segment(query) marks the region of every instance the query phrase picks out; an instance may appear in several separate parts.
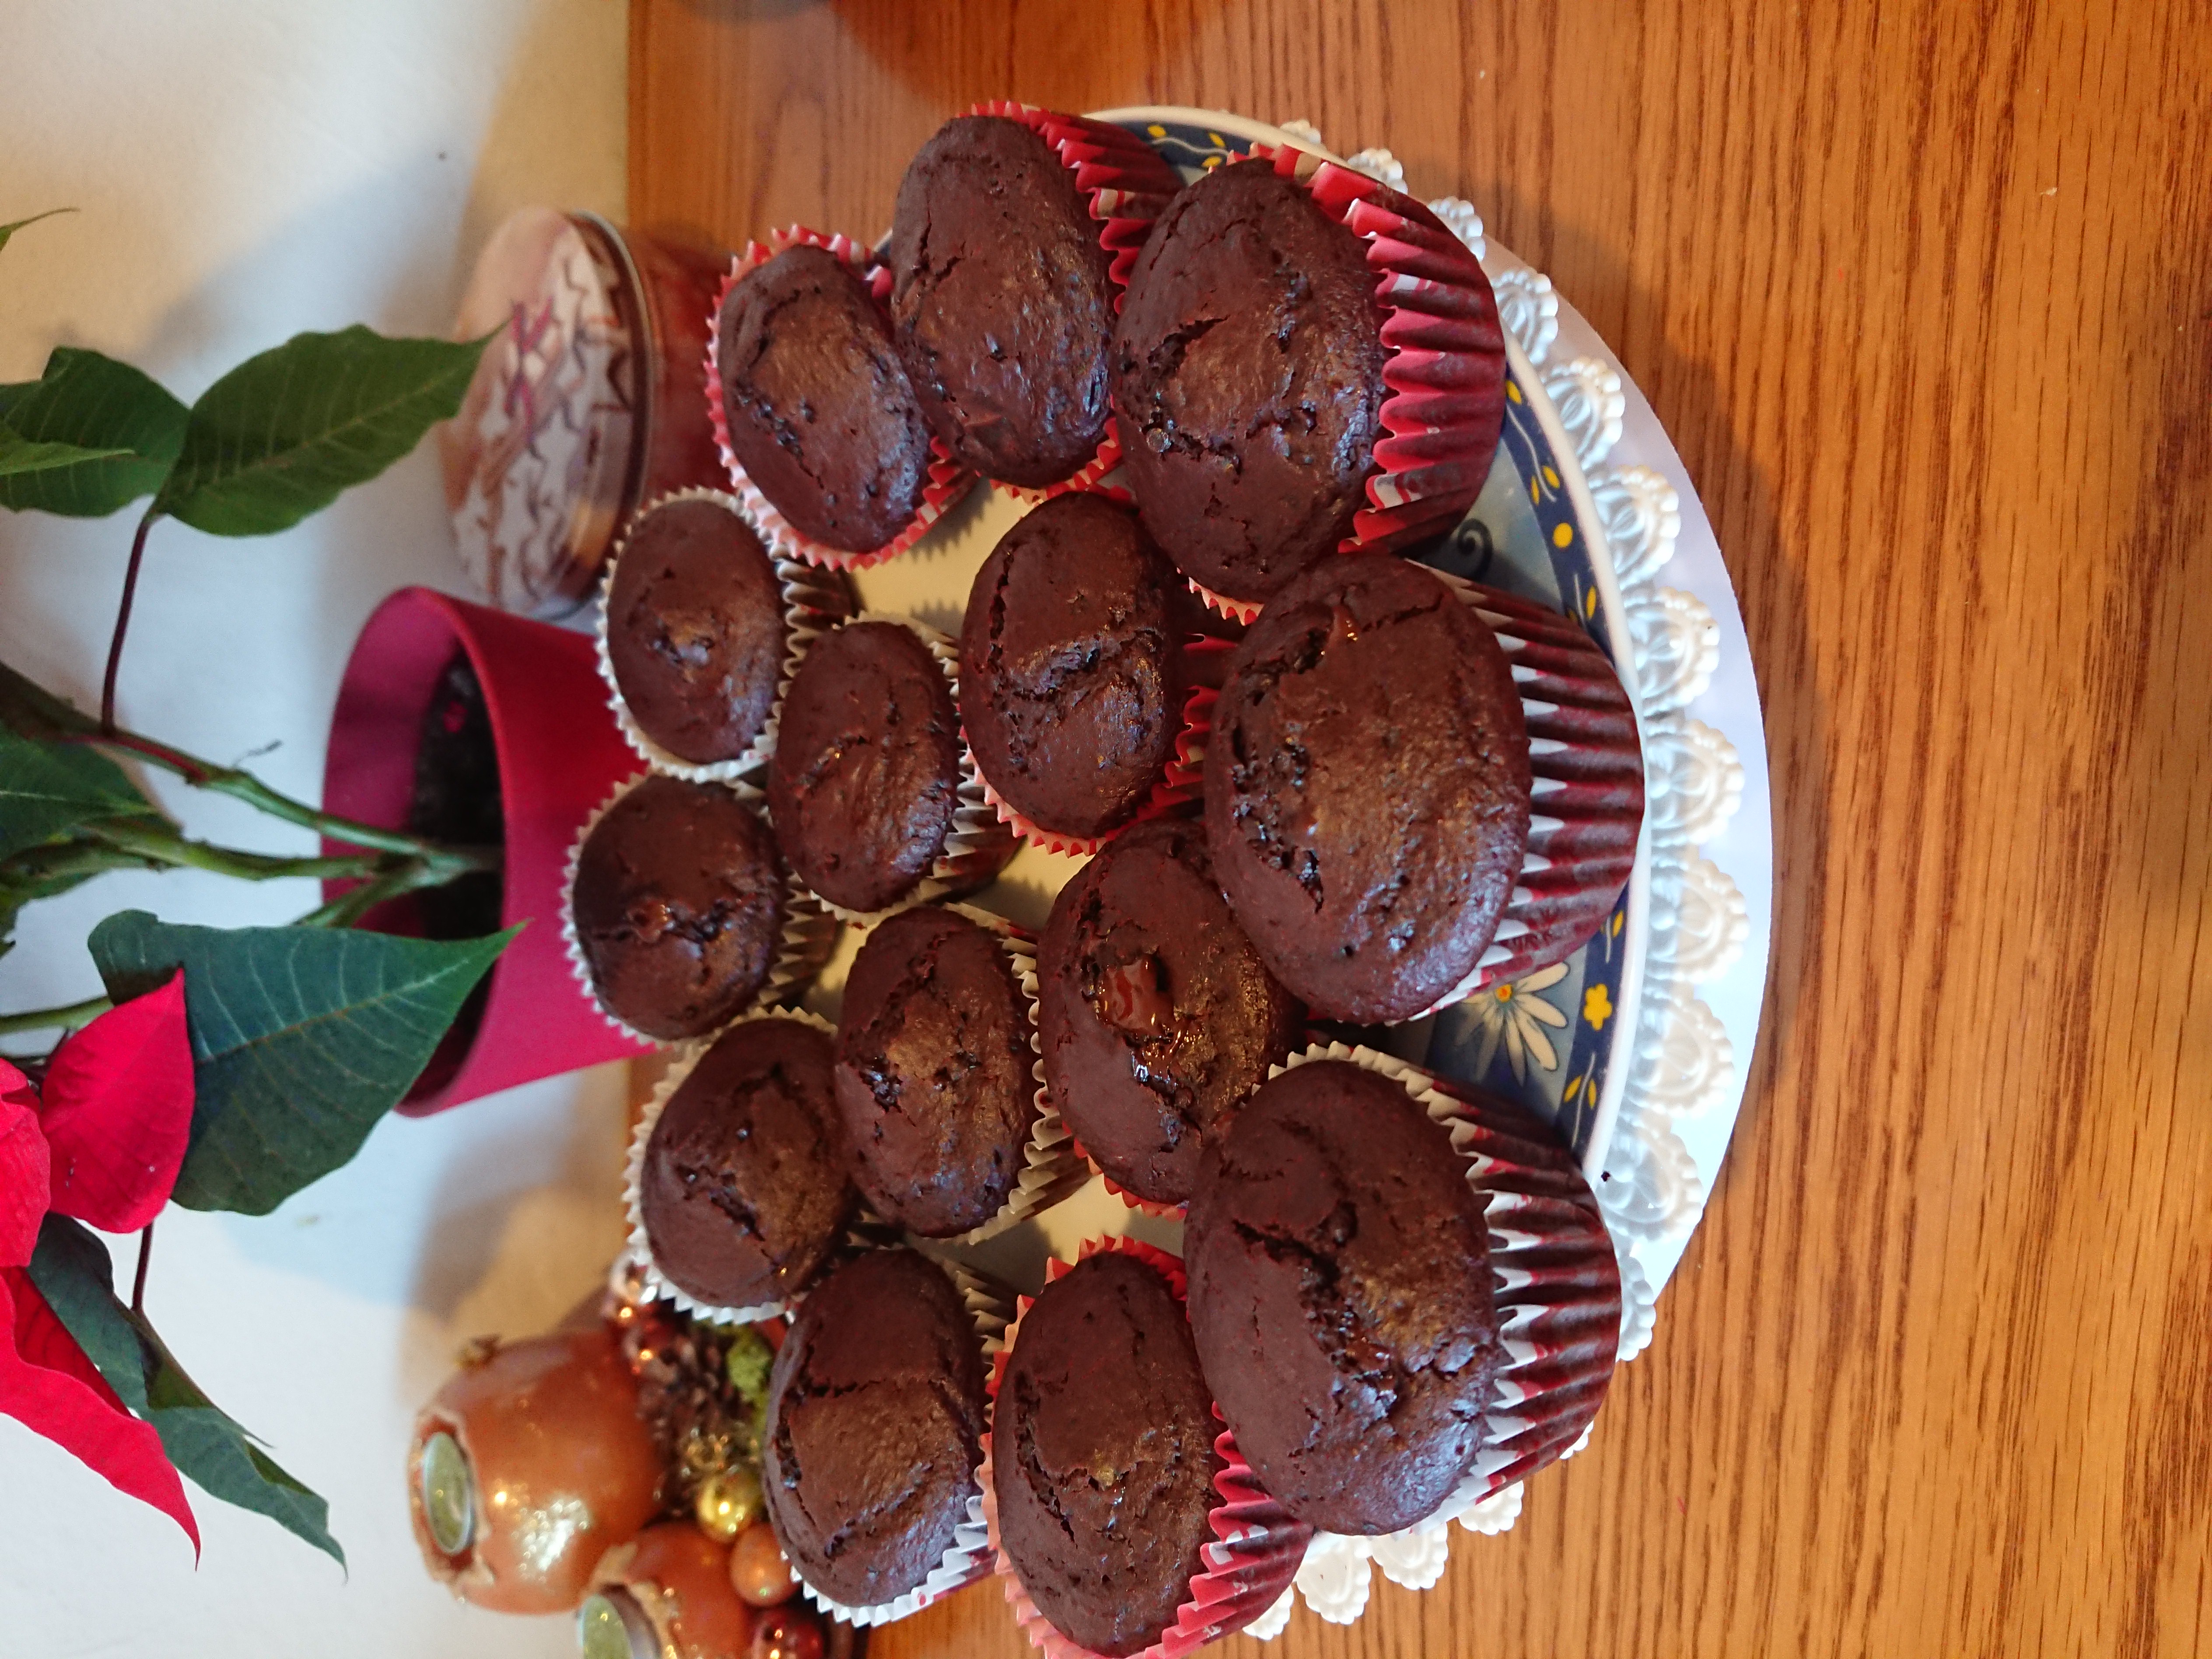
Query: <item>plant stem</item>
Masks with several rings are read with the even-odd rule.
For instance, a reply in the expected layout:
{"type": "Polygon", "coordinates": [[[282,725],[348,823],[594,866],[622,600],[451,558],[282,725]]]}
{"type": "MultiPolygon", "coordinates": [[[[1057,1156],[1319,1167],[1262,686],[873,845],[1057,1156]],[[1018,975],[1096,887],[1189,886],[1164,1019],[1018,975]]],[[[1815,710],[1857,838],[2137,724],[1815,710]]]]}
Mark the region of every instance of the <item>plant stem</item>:
{"type": "Polygon", "coordinates": [[[412,891],[444,885],[455,873],[418,860],[400,864],[298,919],[295,926],[338,928],[350,927],[375,906],[412,891]]]}
{"type": "MultiPolygon", "coordinates": [[[[254,881],[288,878],[371,879],[390,872],[395,854],[291,857],[258,854],[192,841],[170,830],[121,820],[91,826],[91,833],[98,839],[152,862],[169,866],[202,869],[237,878],[254,881]]],[[[472,850],[459,849],[420,860],[446,880],[477,870],[495,867],[496,855],[472,850]]]]}
{"type": "Polygon", "coordinates": [[[76,739],[125,751],[180,776],[191,786],[240,799],[264,814],[319,832],[331,840],[353,846],[416,856],[444,854],[450,850],[405,832],[376,827],[323,812],[282,794],[243,769],[216,765],[138,734],[118,731],[110,733],[90,734],[76,739]]]}
{"type": "Polygon", "coordinates": [[[113,1006],[104,995],[70,1006],[0,1017],[0,1036],[54,1028],[80,1028],[113,1006]]]}
{"type": "Polygon", "coordinates": [[[306,828],[350,846],[417,856],[440,855],[451,850],[418,836],[322,812],[280,793],[241,769],[220,766],[139,733],[119,729],[109,730],[4,663],[0,663],[0,721],[33,741],[86,744],[132,756],[183,778],[188,785],[237,798],[266,815],[306,828]]]}
{"type": "Polygon", "coordinates": [[[149,534],[160,510],[150,506],[138,525],[134,538],[105,671],[101,701],[100,731],[112,736],[116,731],[114,712],[119,666],[149,534]]]}
{"type": "Polygon", "coordinates": [[[144,1296],[154,1234],[154,1223],[150,1221],[141,1232],[131,1304],[131,1314],[143,1316],[144,1296]]]}

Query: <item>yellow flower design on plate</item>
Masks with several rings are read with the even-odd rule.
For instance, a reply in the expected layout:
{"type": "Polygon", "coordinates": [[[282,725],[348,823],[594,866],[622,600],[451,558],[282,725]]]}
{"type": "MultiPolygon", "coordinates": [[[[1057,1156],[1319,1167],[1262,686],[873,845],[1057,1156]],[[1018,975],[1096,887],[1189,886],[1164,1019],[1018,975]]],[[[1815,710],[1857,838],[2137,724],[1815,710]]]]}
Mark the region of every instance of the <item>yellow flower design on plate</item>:
{"type": "Polygon", "coordinates": [[[1584,996],[1583,1012],[1584,1018],[1593,1030],[1601,1030],[1607,1020],[1614,1012],[1607,988],[1602,982],[1589,987],[1584,996]]]}

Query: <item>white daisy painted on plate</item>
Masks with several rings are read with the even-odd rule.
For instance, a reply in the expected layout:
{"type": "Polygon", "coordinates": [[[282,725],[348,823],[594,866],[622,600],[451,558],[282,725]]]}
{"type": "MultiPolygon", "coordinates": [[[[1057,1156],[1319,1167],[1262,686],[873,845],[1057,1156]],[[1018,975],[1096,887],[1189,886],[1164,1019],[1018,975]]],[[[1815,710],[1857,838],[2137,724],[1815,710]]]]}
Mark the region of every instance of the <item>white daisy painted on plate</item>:
{"type": "Polygon", "coordinates": [[[1525,1079],[1530,1060],[1545,1071],[1556,1070],[1561,1062],[1546,1029],[1564,1030],[1570,1023],[1566,1013],[1540,994],[1565,978],[1569,970],[1566,963],[1555,963],[1519,980],[1500,983],[1472,999],[1469,1005],[1483,1029],[1474,1073],[1479,1077],[1487,1071],[1502,1042],[1516,1079],[1525,1079]]]}

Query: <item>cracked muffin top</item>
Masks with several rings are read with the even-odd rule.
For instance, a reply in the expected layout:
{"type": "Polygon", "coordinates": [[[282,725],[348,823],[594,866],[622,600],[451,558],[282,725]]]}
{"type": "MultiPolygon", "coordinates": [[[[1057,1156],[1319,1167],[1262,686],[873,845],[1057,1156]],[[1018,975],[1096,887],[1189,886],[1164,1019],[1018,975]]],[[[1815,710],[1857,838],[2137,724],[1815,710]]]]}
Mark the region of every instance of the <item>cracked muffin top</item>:
{"type": "Polygon", "coordinates": [[[843,995],[834,1089],[856,1185],[878,1215],[923,1237],[957,1237],[992,1219],[1012,1194],[1037,1109],[1028,1004],[1000,937],[953,910],[922,906],[894,914],[871,930],[853,963],[843,995]]]}
{"type": "Polygon", "coordinates": [[[1292,1068],[1263,1086],[1207,1147],[1185,1226],[1190,1316],[1202,1366],[1238,1446],[1266,1490],[1296,1517],[1331,1532],[1372,1536],[1423,1521],[1448,1498],[1480,1450],[1492,1378],[1500,1355],[1483,1211],[1449,1136],[1395,1081],[1346,1061],[1316,1061],[1292,1068]]]}
{"type": "Polygon", "coordinates": [[[912,629],[892,622],[860,621],[823,635],[810,647],[781,708],[777,745],[769,768],[768,794],[778,843],[793,868],[814,892],[835,904],[862,914],[883,909],[915,888],[944,851],[957,812],[961,772],[958,714],[944,671],[927,644],[912,629]]]}
{"type": "Polygon", "coordinates": [[[1041,137],[1020,122],[999,116],[963,116],[947,122],[912,159],[899,185],[888,254],[895,281],[890,305],[897,345],[931,428],[960,462],[987,477],[1024,487],[1042,487],[1066,477],[1093,456],[1106,431],[1115,293],[1107,255],[1073,175],[1041,137]]]}
{"type": "Polygon", "coordinates": [[[1021,1320],[1000,1382],[993,1418],[993,1472],[1000,1542],[1024,1589],[1057,1630],[1084,1649],[1110,1658],[1140,1652],[1160,1638],[1203,1565],[1215,1475],[1224,1465],[1213,1445],[1219,1431],[1182,1307],[1159,1269],[1128,1254],[1095,1254],[1048,1285],[1021,1320]]]}
{"type": "Polygon", "coordinates": [[[716,360],[731,450],[752,481],[799,533],[841,550],[870,552],[892,540],[920,508],[927,479],[929,432],[915,389],[892,342],[889,321],[861,277],[844,260],[818,246],[789,246],[746,274],[731,288],[716,318],[716,360]]]}
{"type": "Polygon", "coordinates": [[[1197,1173],[1201,1137],[1214,1131],[1302,1039],[1302,1009],[1272,975],[1231,915],[1212,875],[1203,824],[1189,819],[1161,819],[1133,826],[1085,865],[1058,895],[1040,944],[1040,1027],[1047,1079],[1066,1124],[1106,1175],[1127,1191],[1157,1204],[1187,1201],[1197,1173]]]}
{"type": "Polygon", "coordinates": [[[1199,620],[1194,601],[1133,514],[1101,495],[1073,492],[1048,501],[1018,521],[994,548],[971,586],[960,641],[960,708],[971,750],[983,777],[1006,803],[1046,830],[1087,838],[1127,823],[1149,797],[1173,751],[1189,688],[1184,648],[1199,620]]]}
{"type": "Polygon", "coordinates": [[[1509,662],[1487,626],[1431,570],[1387,554],[1332,555],[1283,587],[1237,647],[1217,708],[1205,763],[1205,816],[1212,863],[1233,912],[1274,975],[1321,1017],[1365,1024],[1408,1020],[1443,1000],[1480,966],[1522,870],[1530,818],[1530,767],[1526,724],[1509,662]]]}
{"type": "Polygon", "coordinates": [[[1158,219],[1132,271],[1114,346],[1113,403],[1125,470],[1147,530],[1184,573],[1225,598],[1260,602],[1350,533],[1372,463],[1384,396],[1382,313],[1360,239],[1317,206],[1308,191],[1260,162],[1219,167],[1184,189],[1158,219]]]}
{"type": "Polygon", "coordinates": [[[773,563],[752,530],[732,507],[713,500],[691,497],[663,501],[641,514],[626,535],[613,572],[606,600],[608,661],[629,715],[648,738],[682,760],[702,765],[739,758],[758,738],[770,712],[789,640],[785,605],[773,563]]]}
{"type": "Polygon", "coordinates": [[[627,791],[593,825],[579,852],[570,900],[576,934],[595,994],[605,1008],[635,1031],[666,1042],[708,1035],[746,1010],[769,978],[786,919],[787,878],[771,834],[758,815],[729,788],[653,775],[627,791]]]}
{"type": "Polygon", "coordinates": [[[669,1097],[647,1139],[640,1176],[640,1211],[654,1263],[665,1278],[702,1303],[721,1307],[750,1307],[784,1300],[805,1287],[842,1237],[858,1204],[836,1137],[832,1082],[833,1042],[830,1035],[793,1019],[763,1018],[740,1023],[720,1036],[669,1097]]]}
{"type": "Polygon", "coordinates": [[[951,1546],[975,1486],[987,1408],[981,1342],[960,1295],[944,1269],[909,1249],[867,1251],[831,1269],[801,1306],[777,1356],[771,1379],[762,1447],[762,1481],[767,1514],[778,1542],[807,1585],[848,1608],[881,1606],[919,1587],[951,1546]]]}

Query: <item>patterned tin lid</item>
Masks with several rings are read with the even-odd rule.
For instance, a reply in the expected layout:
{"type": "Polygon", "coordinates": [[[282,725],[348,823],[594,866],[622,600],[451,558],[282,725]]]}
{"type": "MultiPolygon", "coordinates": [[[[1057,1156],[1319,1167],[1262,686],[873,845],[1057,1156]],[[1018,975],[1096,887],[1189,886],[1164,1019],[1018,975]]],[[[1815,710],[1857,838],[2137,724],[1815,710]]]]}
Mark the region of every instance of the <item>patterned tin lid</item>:
{"type": "Polygon", "coordinates": [[[625,503],[641,427],[637,394],[642,331],[620,251],[599,223],[543,206],[520,210],[499,226],[477,261],[457,316],[456,337],[472,338],[499,331],[483,355],[457,416],[439,430],[447,497],[463,568],[493,603],[511,611],[556,616],[575,609],[591,592],[625,503]]]}

